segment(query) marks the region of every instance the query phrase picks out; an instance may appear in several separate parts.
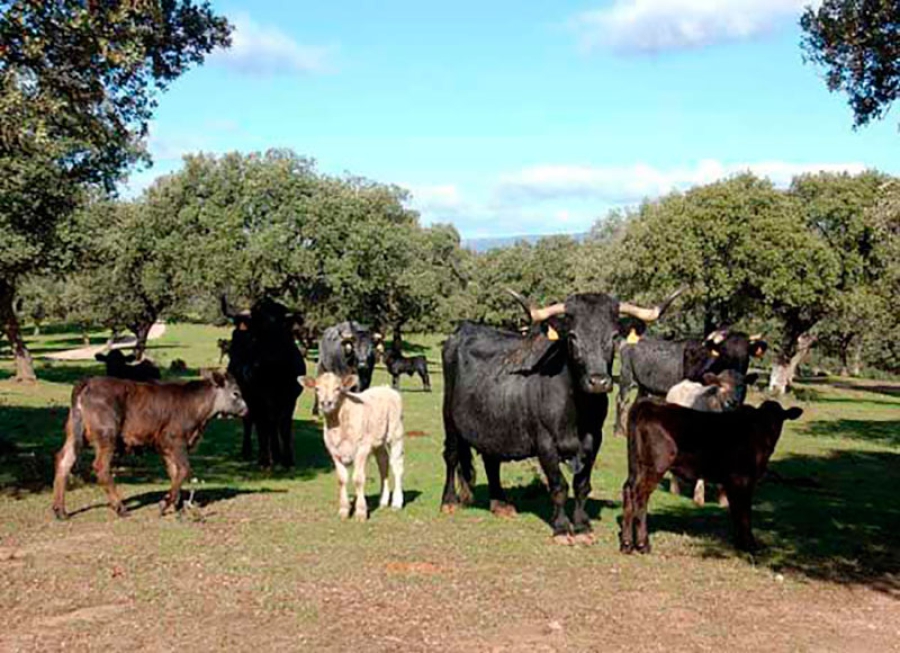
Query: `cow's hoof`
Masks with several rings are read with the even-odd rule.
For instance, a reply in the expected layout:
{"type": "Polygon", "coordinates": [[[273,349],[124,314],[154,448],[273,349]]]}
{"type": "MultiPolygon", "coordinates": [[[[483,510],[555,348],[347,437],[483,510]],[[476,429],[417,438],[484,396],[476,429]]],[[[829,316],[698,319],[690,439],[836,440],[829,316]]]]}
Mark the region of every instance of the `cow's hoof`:
{"type": "Polygon", "coordinates": [[[553,536],[552,540],[555,545],[566,546],[571,546],[575,544],[575,539],[571,534],[565,533],[561,533],[553,536]]]}
{"type": "Polygon", "coordinates": [[[718,505],[723,508],[728,508],[729,506],[729,502],[727,497],[724,493],[719,496],[718,501],[718,505]]]}
{"type": "Polygon", "coordinates": [[[164,516],[169,507],[169,503],[165,498],[158,503],[160,517],[161,516],[164,516]]]}
{"type": "Polygon", "coordinates": [[[580,545],[589,546],[593,545],[596,541],[594,534],[590,532],[582,532],[574,535],[573,539],[576,544],[580,545]]]}
{"type": "Polygon", "coordinates": [[[458,504],[454,503],[443,503],[440,509],[442,514],[450,515],[454,514],[458,509],[458,504]]]}
{"type": "Polygon", "coordinates": [[[635,549],[638,553],[645,555],[651,553],[651,546],[648,542],[642,545],[638,545],[635,549]]]}
{"type": "Polygon", "coordinates": [[[366,522],[368,518],[367,512],[363,511],[356,511],[354,515],[354,520],[358,522],[366,522]]]}
{"type": "Polygon", "coordinates": [[[68,515],[65,510],[65,509],[57,507],[53,508],[54,515],[57,520],[64,521],[68,519],[68,515]]]}
{"type": "Polygon", "coordinates": [[[498,517],[509,518],[515,517],[517,514],[515,507],[511,504],[497,500],[491,500],[490,505],[490,509],[491,513],[498,517]]]}
{"type": "Polygon", "coordinates": [[[630,554],[634,553],[634,547],[632,543],[628,542],[620,542],[620,552],[624,554],[630,555],[630,554]]]}

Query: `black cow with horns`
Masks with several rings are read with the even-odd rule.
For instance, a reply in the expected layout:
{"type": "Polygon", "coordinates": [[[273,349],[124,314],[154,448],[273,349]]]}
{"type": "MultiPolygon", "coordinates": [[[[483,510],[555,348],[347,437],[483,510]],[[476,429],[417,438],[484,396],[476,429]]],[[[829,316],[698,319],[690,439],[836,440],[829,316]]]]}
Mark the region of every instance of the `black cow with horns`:
{"type": "Polygon", "coordinates": [[[445,446],[446,482],[442,499],[442,511],[451,513],[460,503],[471,504],[474,479],[471,448],[481,453],[488,479],[491,511],[496,515],[514,514],[516,509],[509,505],[500,482],[500,462],[537,457],[547,479],[553,504],[551,524],[556,542],[592,541],[591,528],[585,505],[591,489],[590,474],[601,444],[602,426],[608,411],[608,393],[613,389],[612,368],[620,316],[631,316],[646,322],[656,321],[678,292],[657,307],[647,309],[598,293],[570,295],[564,302],[541,308],[531,307],[524,298],[510,291],[526,310],[533,326],[524,337],[519,333],[472,323],[462,323],[443,345],[445,446]],[[571,523],[564,510],[569,487],[560,470],[561,462],[568,462],[574,473],[575,507],[571,523]],[[541,333],[540,323],[556,316],[553,340],[541,333]],[[456,487],[457,473],[459,478],[459,494],[456,487]]]}
{"type": "Polygon", "coordinates": [[[636,388],[638,397],[656,396],[663,397],[675,385],[683,380],[701,382],[705,373],[718,374],[726,370],[733,370],[746,375],[751,357],[761,358],[767,350],[767,344],[760,335],[753,335],[721,329],[711,333],[704,339],[666,340],[648,337],[642,338],[637,342],[623,345],[620,352],[621,366],[616,404],[615,434],[625,436],[625,418],[630,404],[628,400],[629,392],[636,388]]]}
{"type": "Polygon", "coordinates": [[[276,461],[287,468],[294,465],[294,452],[292,422],[296,402],[302,390],[295,379],[306,374],[306,365],[294,339],[291,328],[297,318],[282,305],[268,298],[257,301],[248,312],[238,312],[231,309],[223,296],[222,301],[222,312],[231,319],[235,326],[230,343],[228,371],[237,381],[250,412],[244,418],[244,435],[242,453],[245,459],[252,457],[252,430],[255,425],[259,444],[258,464],[268,468],[276,461]]]}

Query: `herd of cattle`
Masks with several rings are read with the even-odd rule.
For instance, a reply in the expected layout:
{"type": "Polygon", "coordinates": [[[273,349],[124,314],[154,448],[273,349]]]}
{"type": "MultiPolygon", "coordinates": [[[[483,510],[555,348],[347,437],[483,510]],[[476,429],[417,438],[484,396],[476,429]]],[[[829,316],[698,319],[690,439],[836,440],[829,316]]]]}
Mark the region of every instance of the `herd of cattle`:
{"type": "MultiPolygon", "coordinates": [[[[628,438],[628,477],[623,486],[622,552],[649,552],[646,505],[666,472],[672,472],[672,487],[695,482],[694,500],[703,503],[706,480],[719,486],[719,501],[730,508],[737,548],[754,549],[750,512],[752,496],[779,439],[784,421],[798,418],[803,411],[768,401],[756,408],[743,404],[756,375],[747,373],[751,358],[764,356],[767,344],[759,337],[720,329],[702,339],[668,340],[636,336],[635,323],[643,330],[664,313],[681,291],[649,309],[600,293],[574,294],[561,303],[539,308],[510,291],[526,312],[530,326],[520,332],[469,322],[461,324],[442,346],[445,483],[440,506],[445,513],[473,502],[473,451],[481,454],[488,481],[491,512],[502,516],[516,513],[500,483],[500,463],[536,457],[546,479],[552,503],[551,529],[558,543],[593,542],[586,505],[613,386],[612,364],[618,351],[621,363],[614,430],[628,438]],[[571,520],[564,509],[570,488],[560,468],[570,467],[575,502],[571,520]],[[633,389],[639,397],[629,408],[627,398],[633,389]]],[[[159,383],[160,373],[147,361],[135,364],[117,350],[98,358],[107,364],[106,376],[82,380],[73,390],[64,446],[56,456],[53,509],[58,518],[66,517],[64,498],[67,477],[86,442],[95,450],[94,470],[117,514],[126,511],[109,471],[114,452],[150,446],[162,454],[172,485],[159,508],[180,507],[180,486],[190,474],[188,454],[213,416],[241,416],[244,425],[243,456],[252,457],[252,431],[257,433],[259,463],[265,467],[294,465],[292,422],[297,399],[305,386],[315,392],[314,413],[322,413],[324,443],[335,465],[340,489],[340,517],[348,518],[352,510],[347,487],[352,464],[356,519],[368,516],[364,488],[368,455],[376,457],[381,479],[381,505],[402,508],[403,426],[399,376],[418,373],[427,392],[431,389],[425,357],[404,357],[397,348],[385,353],[380,335],[351,320],[327,328],[320,337],[316,377],[309,377],[297,339],[303,320],[272,299],[261,299],[248,311],[234,311],[223,298],[222,311],[235,324],[231,340],[218,343],[229,360],[226,374],[210,371],[201,381],[159,383]],[[370,388],[374,365],[381,355],[394,386],[370,388]]]]}

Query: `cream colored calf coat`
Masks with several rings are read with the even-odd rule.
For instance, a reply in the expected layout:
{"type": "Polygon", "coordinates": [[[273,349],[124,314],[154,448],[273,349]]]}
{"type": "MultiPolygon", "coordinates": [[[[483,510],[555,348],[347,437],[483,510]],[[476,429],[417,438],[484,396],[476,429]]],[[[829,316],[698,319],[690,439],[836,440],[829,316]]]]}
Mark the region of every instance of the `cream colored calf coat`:
{"type": "Polygon", "coordinates": [[[373,452],[378,464],[381,481],[381,496],[380,505],[400,509],[403,505],[402,483],[403,467],[403,446],[402,399],[399,393],[386,386],[371,388],[361,393],[345,393],[341,395],[340,402],[333,412],[325,416],[324,435],[325,445],[335,464],[340,488],[340,517],[347,518],[350,512],[350,503],[347,488],[349,477],[349,466],[353,466],[353,478],[356,494],[355,517],[360,520],[366,520],[368,512],[365,497],[366,461],[373,452]],[[389,467],[394,481],[393,494],[390,489],[388,475],[389,467]]]}

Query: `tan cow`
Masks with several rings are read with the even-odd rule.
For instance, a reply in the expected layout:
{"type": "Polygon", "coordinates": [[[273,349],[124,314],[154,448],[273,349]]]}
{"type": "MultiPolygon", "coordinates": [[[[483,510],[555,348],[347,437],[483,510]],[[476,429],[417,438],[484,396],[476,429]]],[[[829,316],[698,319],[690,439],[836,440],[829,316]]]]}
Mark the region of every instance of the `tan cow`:
{"type": "Polygon", "coordinates": [[[347,487],[349,476],[348,466],[353,466],[353,480],[356,494],[354,515],[357,520],[367,520],[368,510],[365,495],[366,465],[369,455],[374,452],[379,468],[381,483],[380,507],[402,508],[403,443],[402,400],[399,393],[386,386],[374,387],[359,393],[350,391],[360,383],[356,375],[347,375],[342,378],[331,372],[325,372],[317,378],[301,377],[297,380],[306,387],[315,390],[319,406],[325,418],[323,430],[325,445],[335,464],[340,490],[339,516],[344,520],[350,516],[350,503],[347,487]],[[391,493],[388,476],[389,467],[394,479],[393,493],[391,493]]]}

